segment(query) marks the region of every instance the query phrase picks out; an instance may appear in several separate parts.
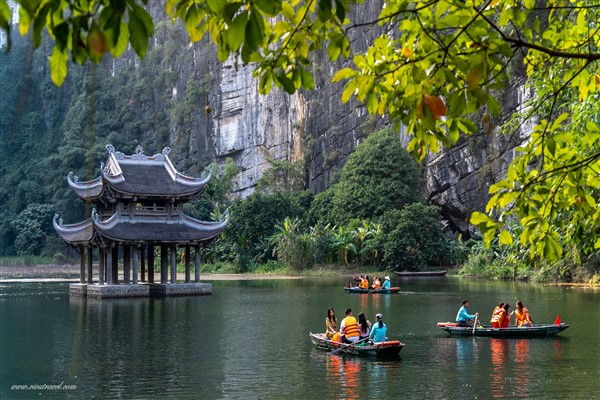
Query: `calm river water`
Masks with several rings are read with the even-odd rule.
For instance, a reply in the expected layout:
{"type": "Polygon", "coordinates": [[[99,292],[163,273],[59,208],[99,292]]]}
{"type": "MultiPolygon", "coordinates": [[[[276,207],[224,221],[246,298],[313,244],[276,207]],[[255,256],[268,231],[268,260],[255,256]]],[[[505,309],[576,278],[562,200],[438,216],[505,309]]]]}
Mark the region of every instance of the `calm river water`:
{"type": "Polygon", "coordinates": [[[528,284],[494,283],[453,278],[391,281],[401,287],[401,293],[394,295],[345,294],[342,289],[348,277],[326,279],[223,281],[213,281],[213,295],[202,297],[94,301],[68,297],[68,283],[3,283],[0,288],[0,398],[197,399],[248,398],[253,399],[391,398],[422,399],[453,398],[495,398],[600,399],[600,291],[528,284]],[[328,355],[312,346],[307,332],[323,332],[327,307],[334,307],[340,321],[345,307],[351,307],[356,315],[362,310],[372,322],[377,312],[381,312],[389,328],[388,337],[406,343],[398,360],[383,361],[328,355]],[[470,299],[470,312],[478,311],[487,321],[496,302],[508,301],[513,308],[517,297],[525,303],[537,323],[552,323],[558,314],[571,327],[551,339],[523,339],[453,338],[436,326],[436,322],[453,320],[463,299],[470,299]],[[12,385],[39,385],[37,390],[18,390],[12,385]],[[60,388],[42,389],[40,385],[56,385],[60,388]]]}

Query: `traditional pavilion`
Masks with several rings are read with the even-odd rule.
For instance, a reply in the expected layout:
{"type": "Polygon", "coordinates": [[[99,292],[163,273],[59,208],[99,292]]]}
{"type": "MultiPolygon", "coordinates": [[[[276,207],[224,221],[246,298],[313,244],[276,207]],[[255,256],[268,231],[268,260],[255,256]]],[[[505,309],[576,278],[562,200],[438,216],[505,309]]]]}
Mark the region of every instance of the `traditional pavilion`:
{"type": "Polygon", "coordinates": [[[80,283],[70,285],[70,293],[92,297],[131,297],[211,294],[212,286],[208,283],[200,283],[200,249],[211,244],[221,233],[229,221],[229,215],[219,222],[205,222],[192,218],[183,212],[184,203],[192,201],[202,194],[211,178],[210,172],[206,178],[194,178],[183,175],[176,170],[168,156],[170,149],[166,147],[161,153],[150,156],[144,155],[142,147],[138,145],[134,155],[128,156],[115,150],[112,145],[107,145],[108,157],[106,165],[101,164],[100,176],[92,181],[81,182],[70,172],[67,178],[68,185],[83,200],[92,204],[91,217],[83,222],[67,225],[56,214],[53,221],[54,228],[65,242],[78,249],[81,256],[80,267],[80,283]],[[177,282],[177,247],[184,249],[185,271],[185,282],[177,282]],[[160,282],[155,282],[154,269],[155,248],[160,249],[160,282]],[[93,280],[93,252],[98,248],[98,259],[97,282],[93,280]],[[194,249],[195,274],[193,283],[190,276],[191,248],[194,249]],[[121,258],[122,268],[118,265],[121,258]]]}

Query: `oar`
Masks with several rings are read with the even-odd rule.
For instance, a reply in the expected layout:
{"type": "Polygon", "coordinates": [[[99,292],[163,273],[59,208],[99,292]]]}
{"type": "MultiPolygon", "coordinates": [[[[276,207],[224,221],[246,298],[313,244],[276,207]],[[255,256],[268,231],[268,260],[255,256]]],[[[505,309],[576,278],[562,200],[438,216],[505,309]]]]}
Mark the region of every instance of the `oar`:
{"type": "Polygon", "coordinates": [[[475,318],[473,328],[472,334],[474,335],[477,324],[477,320],[478,316],[476,314],[475,318]]]}
{"type": "Polygon", "coordinates": [[[341,344],[343,345],[339,348],[328,353],[328,355],[332,355],[336,354],[342,350],[348,347],[356,346],[357,344],[369,339],[369,337],[366,338],[350,344],[341,344]]]}

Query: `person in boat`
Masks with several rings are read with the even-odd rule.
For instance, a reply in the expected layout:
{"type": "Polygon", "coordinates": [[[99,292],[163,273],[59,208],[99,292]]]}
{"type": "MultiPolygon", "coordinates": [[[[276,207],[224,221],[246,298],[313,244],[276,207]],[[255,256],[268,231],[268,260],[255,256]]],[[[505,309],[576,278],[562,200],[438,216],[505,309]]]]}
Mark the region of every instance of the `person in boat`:
{"type": "Polygon", "coordinates": [[[527,308],[523,306],[522,302],[519,299],[516,303],[516,308],[515,315],[516,317],[515,326],[520,327],[528,327],[533,326],[533,322],[527,308]]]}
{"type": "Polygon", "coordinates": [[[340,331],[341,341],[344,343],[351,344],[359,340],[360,340],[360,336],[358,324],[356,318],[354,317],[350,308],[345,310],[345,317],[342,321],[340,325],[340,331]]]}
{"type": "Polygon", "coordinates": [[[467,310],[469,306],[469,301],[465,299],[462,303],[462,307],[459,310],[456,317],[456,323],[461,327],[472,327],[474,323],[474,319],[479,316],[477,312],[473,315],[468,314],[467,310]]]}
{"type": "Polygon", "coordinates": [[[370,333],[371,327],[371,322],[366,319],[365,314],[361,312],[358,316],[359,336],[359,340],[363,341],[364,340],[368,338],[370,333]]]}
{"type": "Polygon", "coordinates": [[[383,321],[383,315],[379,313],[376,316],[376,323],[372,327],[369,336],[372,342],[375,343],[385,342],[387,339],[387,327],[383,321]]]}
{"type": "Polygon", "coordinates": [[[363,280],[362,282],[361,280],[360,287],[363,289],[369,289],[369,278],[367,274],[363,280]]]}
{"type": "Polygon", "coordinates": [[[354,281],[358,282],[357,283],[357,287],[363,289],[367,289],[369,288],[368,279],[368,275],[367,277],[363,277],[363,275],[361,275],[357,278],[353,276],[354,281]]]}
{"type": "Polygon", "coordinates": [[[503,309],[504,307],[505,312],[504,313],[505,317],[504,318],[501,322],[501,328],[508,328],[510,325],[510,320],[513,314],[513,312],[508,312],[510,305],[507,303],[505,303],[503,309]]]}
{"type": "Polygon", "coordinates": [[[375,290],[379,290],[381,286],[381,284],[380,280],[376,275],[373,280],[372,288],[375,290]]]}
{"type": "Polygon", "coordinates": [[[501,326],[501,322],[503,319],[503,315],[505,312],[504,307],[505,303],[499,303],[495,308],[492,314],[492,316],[490,322],[491,323],[493,328],[500,328],[501,326]]]}
{"type": "Polygon", "coordinates": [[[382,286],[381,285],[381,290],[389,290],[391,285],[390,284],[390,278],[389,276],[385,276],[385,280],[382,286]]]}
{"type": "Polygon", "coordinates": [[[333,337],[337,332],[337,321],[335,316],[335,312],[333,308],[329,308],[327,312],[326,323],[326,336],[328,339],[332,339],[333,337]]]}

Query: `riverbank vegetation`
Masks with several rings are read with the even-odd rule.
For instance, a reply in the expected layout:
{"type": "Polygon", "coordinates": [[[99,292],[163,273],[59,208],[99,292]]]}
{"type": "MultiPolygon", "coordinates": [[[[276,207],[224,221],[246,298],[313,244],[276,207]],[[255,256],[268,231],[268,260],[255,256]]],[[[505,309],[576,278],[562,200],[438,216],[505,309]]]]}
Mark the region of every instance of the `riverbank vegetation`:
{"type": "MultiPolygon", "coordinates": [[[[224,35],[212,35],[222,60],[232,53],[255,63],[259,91],[266,93],[275,85],[289,92],[314,87],[309,54],[326,46],[330,61],[352,56],[353,66],[338,72],[333,80],[346,82],[341,101],[355,97],[371,114],[388,116],[391,123],[403,124],[411,140],[407,149],[419,162],[442,146],[451,146],[464,135],[501,130],[510,138],[529,134],[508,168],[508,176],[492,185],[487,209],[474,212],[470,221],[480,230],[467,240],[447,233],[438,210],[418,194],[422,185],[420,167],[390,133],[373,134],[348,159],[337,183],[315,196],[304,190],[303,165],[276,161],[261,183],[261,190],[241,201],[228,198],[234,165],[218,170],[205,195],[187,209],[200,219],[215,219],[229,209],[233,219],[219,242],[202,256],[207,265],[232,265],[238,273],[283,266],[299,272],[319,264],[384,270],[463,266],[460,273],[505,279],[563,280],[598,280],[600,275],[600,173],[600,117],[597,112],[600,102],[596,20],[600,7],[573,3],[568,7],[536,7],[536,2],[474,2],[470,8],[442,1],[415,10],[413,1],[389,2],[371,22],[389,24],[362,54],[352,54],[346,34],[354,0],[311,2],[257,2],[246,0],[221,8],[215,1],[193,6],[194,12],[187,13],[187,0],[168,2],[172,16],[198,19],[185,24],[192,40],[200,40],[207,25],[224,35]],[[502,128],[496,125],[503,112],[497,98],[516,77],[522,77],[525,100],[502,128]],[[266,29],[273,15],[281,15],[276,29],[266,29]]],[[[41,255],[63,261],[74,258],[53,233],[50,221],[54,211],[74,222],[89,214],[64,184],[64,171],[71,169],[88,178],[96,172],[107,142],[130,154],[137,142],[157,149],[169,142],[171,131],[189,132],[190,115],[200,115],[208,84],[200,74],[191,76],[185,95],[166,102],[158,95],[176,87],[172,69],[164,64],[176,55],[192,57],[170,24],[154,22],[141,5],[122,10],[106,21],[113,5],[103,9],[95,2],[77,2],[74,19],[46,18],[52,7],[72,7],[72,3],[39,2],[37,12],[28,1],[17,1],[21,6],[20,32],[27,32],[31,22],[33,42],[45,51],[34,52],[32,46],[18,46],[20,38],[12,36],[12,52],[0,54],[0,116],[0,157],[8,162],[0,175],[0,255],[41,255]],[[106,80],[95,68],[66,67],[69,52],[75,60],[100,62],[105,51],[119,57],[127,47],[128,37],[136,53],[147,56],[136,65],[136,78],[118,74],[106,80]],[[148,47],[148,38],[157,31],[166,31],[165,46],[148,47]],[[127,13],[129,30],[117,28],[127,13]],[[74,35],[88,42],[86,50],[78,45],[74,35]],[[43,35],[44,26],[51,33],[52,41],[43,35]],[[49,79],[64,85],[57,90],[49,79]],[[147,109],[145,103],[161,105],[147,109]],[[35,80],[42,72],[47,79],[35,80]]],[[[7,32],[10,14],[6,1],[0,0],[0,27],[7,32]]],[[[204,165],[182,165],[189,174],[198,175],[204,165]]],[[[186,152],[186,145],[174,144],[178,151],[186,152]]]]}

